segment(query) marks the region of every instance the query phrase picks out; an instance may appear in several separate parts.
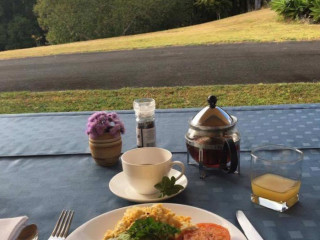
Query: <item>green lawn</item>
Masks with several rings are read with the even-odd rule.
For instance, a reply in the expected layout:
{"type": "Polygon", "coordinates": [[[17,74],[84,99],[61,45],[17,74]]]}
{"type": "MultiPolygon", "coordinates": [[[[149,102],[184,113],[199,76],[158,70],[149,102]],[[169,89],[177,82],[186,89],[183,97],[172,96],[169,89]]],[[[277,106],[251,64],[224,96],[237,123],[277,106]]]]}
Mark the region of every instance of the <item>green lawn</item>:
{"type": "Polygon", "coordinates": [[[117,90],[86,90],[66,91],[44,92],[12,92],[0,93],[0,113],[57,112],[82,111],[114,110],[131,109],[133,100],[138,98],[151,97],[155,99],[159,109],[174,108],[203,107],[207,105],[206,100],[207,96],[214,94],[218,97],[218,106],[225,106],[264,105],[302,103],[320,103],[320,82],[318,83],[271,84],[241,85],[224,85],[206,86],[184,87],[143,88],[125,88],[117,90]]]}
{"type": "Polygon", "coordinates": [[[277,14],[269,9],[262,9],[264,10],[255,11],[227,18],[220,20],[192,26],[150,33],[102,39],[65,44],[48,46],[25,49],[0,52],[0,59],[18,58],[53,55],[71,53],[92,52],[111,51],[129,49],[162,47],[167,46],[176,46],[225,43],[248,42],[294,41],[309,40],[320,40],[320,24],[307,24],[295,22],[285,22],[278,20],[277,14]]]}

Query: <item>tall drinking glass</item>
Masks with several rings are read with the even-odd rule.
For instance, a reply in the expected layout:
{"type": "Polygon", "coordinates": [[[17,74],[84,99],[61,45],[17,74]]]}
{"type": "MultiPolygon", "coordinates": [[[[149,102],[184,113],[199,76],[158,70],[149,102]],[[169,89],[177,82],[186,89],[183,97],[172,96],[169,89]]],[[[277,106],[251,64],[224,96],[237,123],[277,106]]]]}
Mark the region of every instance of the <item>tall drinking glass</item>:
{"type": "Polygon", "coordinates": [[[301,184],[302,162],[303,158],[303,154],[299,149],[278,145],[267,145],[265,146],[257,147],[251,151],[251,184],[252,190],[251,201],[262,206],[281,212],[285,211],[291,207],[297,202],[299,201],[299,192],[301,184]]]}

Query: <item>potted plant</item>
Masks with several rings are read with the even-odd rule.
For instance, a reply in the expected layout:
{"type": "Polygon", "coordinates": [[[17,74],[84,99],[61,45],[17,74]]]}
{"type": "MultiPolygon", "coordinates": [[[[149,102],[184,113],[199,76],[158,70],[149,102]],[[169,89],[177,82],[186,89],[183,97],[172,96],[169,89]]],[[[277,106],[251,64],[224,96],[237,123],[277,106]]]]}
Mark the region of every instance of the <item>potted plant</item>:
{"type": "Polygon", "coordinates": [[[117,163],[118,160],[121,153],[122,143],[121,136],[125,131],[124,124],[119,118],[117,113],[113,112],[109,112],[99,111],[101,112],[96,112],[89,117],[88,120],[86,132],[89,137],[89,144],[92,156],[95,161],[98,165],[105,166],[111,166],[117,163]]]}

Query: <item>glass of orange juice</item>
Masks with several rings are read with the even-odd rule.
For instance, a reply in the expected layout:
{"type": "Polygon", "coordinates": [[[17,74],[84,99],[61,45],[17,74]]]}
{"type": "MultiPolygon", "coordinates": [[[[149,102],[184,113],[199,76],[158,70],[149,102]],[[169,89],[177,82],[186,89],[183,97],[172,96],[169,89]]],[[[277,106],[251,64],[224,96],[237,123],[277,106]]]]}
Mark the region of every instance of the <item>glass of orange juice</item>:
{"type": "Polygon", "coordinates": [[[291,207],[297,202],[299,201],[299,192],[301,184],[302,165],[303,153],[299,150],[295,148],[278,145],[266,145],[253,149],[251,152],[251,186],[252,188],[251,201],[262,206],[281,212],[285,211],[291,207]]]}

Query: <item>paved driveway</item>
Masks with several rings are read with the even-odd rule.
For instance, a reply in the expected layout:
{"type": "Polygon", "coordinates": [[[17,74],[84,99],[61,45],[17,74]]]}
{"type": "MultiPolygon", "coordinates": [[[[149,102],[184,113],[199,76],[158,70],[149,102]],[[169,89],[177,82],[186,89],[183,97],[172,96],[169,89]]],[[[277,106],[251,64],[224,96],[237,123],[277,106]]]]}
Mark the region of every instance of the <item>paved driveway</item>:
{"type": "Polygon", "coordinates": [[[202,46],[169,47],[165,48],[80,54],[63,55],[0,61],[0,91],[17,91],[26,90],[37,91],[79,89],[115,89],[125,87],[147,87],[195,85],[257,83],[302,82],[320,81],[320,41],[306,42],[262,43],[229,44],[202,46]]]}

